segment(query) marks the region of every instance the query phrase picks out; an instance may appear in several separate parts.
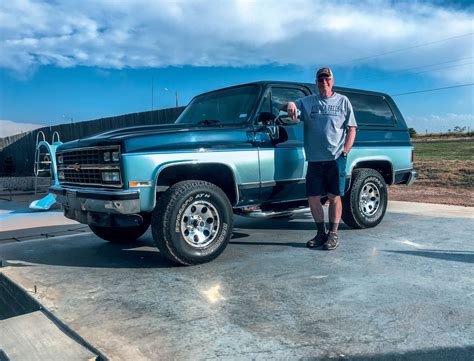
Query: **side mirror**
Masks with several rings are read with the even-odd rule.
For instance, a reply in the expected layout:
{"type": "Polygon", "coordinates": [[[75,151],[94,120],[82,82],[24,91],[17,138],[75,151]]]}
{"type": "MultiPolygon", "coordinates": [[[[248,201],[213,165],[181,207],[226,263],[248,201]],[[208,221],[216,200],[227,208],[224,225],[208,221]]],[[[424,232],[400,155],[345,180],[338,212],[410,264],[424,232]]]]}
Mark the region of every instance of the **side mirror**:
{"type": "Polygon", "coordinates": [[[277,125],[267,125],[266,127],[269,133],[271,139],[275,140],[279,139],[280,134],[279,133],[279,126],[277,125]]]}
{"type": "Polygon", "coordinates": [[[261,112],[258,117],[258,118],[257,122],[264,125],[272,125],[276,117],[272,113],[268,112],[261,112]]]}
{"type": "Polygon", "coordinates": [[[298,124],[300,121],[300,117],[301,113],[299,109],[297,112],[297,119],[295,120],[288,116],[288,114],[286,111],[280,110],[280,111],[278,115],[275,120],[277,124],[290,125],[298,124]]]}

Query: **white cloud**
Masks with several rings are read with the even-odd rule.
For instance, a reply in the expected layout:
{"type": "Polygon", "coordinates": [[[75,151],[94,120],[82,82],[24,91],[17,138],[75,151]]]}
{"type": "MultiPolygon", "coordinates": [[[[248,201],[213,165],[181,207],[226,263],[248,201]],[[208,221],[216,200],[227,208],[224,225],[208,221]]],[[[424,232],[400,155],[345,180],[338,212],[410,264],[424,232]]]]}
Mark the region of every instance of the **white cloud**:
{"type": "MultiPolygon", "coordinates": [[[[0,66],[25,74],[38,66],[51,64],[60,67],[89,66],[108,68],[164,67],[185,65],[204,66],[235,66],[258,65],[271,63],[305,65],[333,64],[473,32],[473,6],[462,10],[428,3],[410,2],[376,1],[336,3],[312,0],[302,0],[287,2],[239,0],[153,1],[72,0],[54,1],[13,0],[0,4],[0,39],[1,45],[0,66]]],[[[473,34],[385,56],[345,64],[349,66],[358,66],[364,63],[385,70],[396,70],[411,66],[428,64],[435,59],[446,60],[473,57],[473,34]]],[[[448,74],[452,80],[472,79],[472,66],[450,68],[448,74]]],[[[446,76],[437,71],[434,76],[446,76]]]]}
{"type": "Polygon", "coordinates": [[[414,128],[418,133],[433,132],[447,132],[450,128],[452,131],[455,126],[464,127],[469,130],[474,131],[474,114],[456,114],[448,113],[443,115],[414,116],[409,116],[405,117],[407,122],[408,126],[414,128]]]}
{"type": "Polygon", "coordinates": [[[8,120],[0,120],[0,138],[1,138],[22,133],[22,132],[26,132],[42,127],[44,127],[44,125],[35,124],[27,123],[21,123],[15,122],[8,120]]]}

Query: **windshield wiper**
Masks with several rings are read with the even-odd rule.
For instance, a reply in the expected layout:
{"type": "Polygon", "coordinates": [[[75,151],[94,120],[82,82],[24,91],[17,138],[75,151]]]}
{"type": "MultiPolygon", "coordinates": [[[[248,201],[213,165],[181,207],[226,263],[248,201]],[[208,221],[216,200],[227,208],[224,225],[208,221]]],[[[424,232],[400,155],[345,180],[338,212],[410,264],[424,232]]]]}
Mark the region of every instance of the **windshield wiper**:
{"type": "Polygon", "coordinates": [[[220,122],[220,120],[212,119],[204,119],[206,120],[202,120],[197,123],[197,125],[208,125],[219,124],[220,122]]]}

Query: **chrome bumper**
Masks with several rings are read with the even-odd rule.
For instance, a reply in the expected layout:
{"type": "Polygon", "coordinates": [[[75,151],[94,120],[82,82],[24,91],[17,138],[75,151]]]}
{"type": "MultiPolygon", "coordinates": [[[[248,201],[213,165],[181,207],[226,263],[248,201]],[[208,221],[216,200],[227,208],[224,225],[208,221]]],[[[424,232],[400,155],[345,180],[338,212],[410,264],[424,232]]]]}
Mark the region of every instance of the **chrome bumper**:
{"type": "Polygon", "coordinates": [[[417,173],[416,171],[411,171],[410,173],[407,181],[406,184],[408,186],[414,183],[416,179],[418,174],[417,173]]]}

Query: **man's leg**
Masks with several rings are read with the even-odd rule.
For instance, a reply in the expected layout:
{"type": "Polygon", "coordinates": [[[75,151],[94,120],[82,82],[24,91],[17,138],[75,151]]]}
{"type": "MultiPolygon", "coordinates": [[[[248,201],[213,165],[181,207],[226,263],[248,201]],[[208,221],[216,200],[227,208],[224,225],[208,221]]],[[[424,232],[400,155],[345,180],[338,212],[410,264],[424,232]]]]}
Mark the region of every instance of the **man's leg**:
{"type": "Polygon", "coordinates": [[[328,250],[332,250],[337,248],[339,244],[338,236],[337,232],[342,212],[342,206],[341,197],[330,193],[328,194],[329,202],[329,232],[327,240],[324,244],[324,248],[328,250]]]}
{"type": "Polygon", "coordinates": [[[321,197],[319,196],[310,196],[309,195],[308,200],[313,218],[315,220],[316,224],[320,223],[324,223],[324,213],[323,208],[321,202],[321,197]]]}
{"type": "Polygon", "coordinates": [[[332,232],[336,232],[337,234],[338,227],[341,219],[342,211],[342,203],[341,198],[340,196],[329,193],[328,195],[329,203],[329,220],[330,224],[329,231],[332,232]]]}
{"type": "Polygon", "coordinates": [[[309,248],[313,248],[322,246],[327,240],[327,232],[324,221],[324,213],[323,208],[321,202],[321,196],[308,196],[308,200],[313,218],[316,224],[317,228],[317,235],[307,242],[306,245],[309,248]]]}
{"type": "Polygon", "coordinates": [[[329,206],[329,222],[330,222],[328,238],[325,244],[323,245],[325,249],[330,250],[336,249],[339,244],[338,235],[337,233],[342,213],[342,202],[341,197],[344,193],[345,184],[346,166],[346,160],[339,156],[332,164],[327,174],[329,206]]]}
{"type": "Polygon", "coordinates": [[[321,196],[324,192],[324,168],[322,163],[314,162],[309,162],[306,178],[306,188],[310,209],[317,228],[317,235],[306,243],[307,248],[312,248],[321,246],[327,241],[327,233],[324,221],[324,212],[321,203],[321,196]]]}

